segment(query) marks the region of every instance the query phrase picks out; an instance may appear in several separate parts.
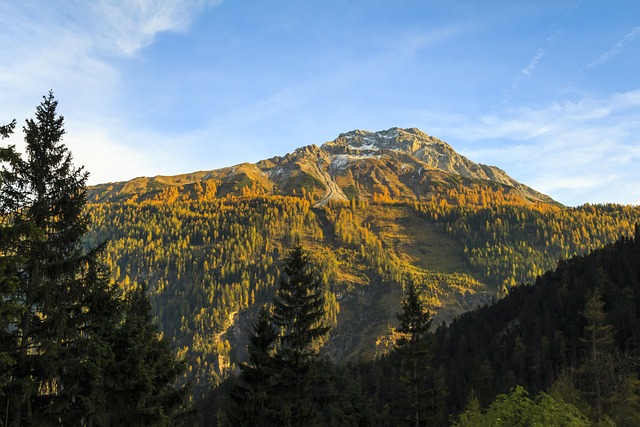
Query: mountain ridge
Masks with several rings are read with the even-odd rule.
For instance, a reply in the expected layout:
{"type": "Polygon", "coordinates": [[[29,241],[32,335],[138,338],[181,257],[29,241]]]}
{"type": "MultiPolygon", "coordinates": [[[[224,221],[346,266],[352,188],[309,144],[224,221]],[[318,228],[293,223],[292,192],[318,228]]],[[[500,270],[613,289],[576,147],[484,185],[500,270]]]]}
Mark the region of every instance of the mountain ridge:
{"type": "Polygon", "coordinates": [[[560,205],[555,200],[513,179],[503,170],[497,167],[476,163],[458,153],[448,144],[415,128],[393,128],[376,132],[354,130],[341,134],[335,139],[318,146],[313,144],[297,148],[293,152],[252,163],[242,163],[233,166],[170,176],[140,177],[127,181],[94,185],[89,188],[89,201],[113,201],[134,196],[139,200],[154,198],[170,187],[176,187],[182,198],[190,197],[188,193],[191,187],[197,184],[209,183],[212,189],[215,184],[215,195],[219,197],[229,194],[243,195],[251,189],[252,193],[286,195],[306,195],[319,207],[333,200],[344,201],[354,199],[371,201],[381,197],[392,201],[427,200],[440,196],[449,189],[463,183],[473,182],[479,186],[498,185],[532,203],[540,202],[560,205]]]}

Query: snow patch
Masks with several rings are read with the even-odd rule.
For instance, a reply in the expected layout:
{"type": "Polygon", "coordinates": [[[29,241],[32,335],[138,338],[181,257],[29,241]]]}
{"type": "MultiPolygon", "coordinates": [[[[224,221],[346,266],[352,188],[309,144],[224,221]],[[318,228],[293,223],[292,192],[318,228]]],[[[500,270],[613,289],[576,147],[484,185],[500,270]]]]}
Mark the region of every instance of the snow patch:
{"type": "Polygon", "coordinates": [[[359,147],[353,145],[349,145],[348,148],[354,150],[376,151],[377,151],[381,150],[380,149],[372,143],[371,144],[359,146],[359,147]]]}
{"type": "Polygon", "coordinates": [[[332,157],[331,168],[340,170],[346,168],[351,163],[356,162],[360,160],[371,159],[379,159],[383,156],[379,155],[369,154],[361,154],[357,155],[349,154],[339,154],[332,157]]]}
{"type": "Polygon", "coordinates": [[[386,134],[380,134],[383,138],[388,139],[394,139],[398,137],[398,132],[396,131],[392,131],[386,134]]]}

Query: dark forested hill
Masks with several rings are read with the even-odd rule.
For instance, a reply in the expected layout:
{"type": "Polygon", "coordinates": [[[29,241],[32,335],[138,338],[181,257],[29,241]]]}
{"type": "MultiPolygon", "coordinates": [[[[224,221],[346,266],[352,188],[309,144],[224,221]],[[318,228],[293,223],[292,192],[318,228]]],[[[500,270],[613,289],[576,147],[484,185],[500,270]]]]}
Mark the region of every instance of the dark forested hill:
{"type": "MultiPolygon", "coordinates": [[[[499,393],[506,393],[517,385],[523,385],[530,391],[550,390],[567,402],[579,404],[582,400],[592,406],[585,413],[596,410],[595,380],[597,376],[602,410],[615,418],[624,415],[624,405],[637,405],[638,384],[637,379],[640,350],[640,319],[637,308],[640,304],[640,234],[637,230],[634,237],[625,237],[599,250],[561,262],[555,270],[544,274],[531,285],[512,288],[509,295],[494,304],[466,313],[447,326],[440,327],[435,335],[434,364],[442,366],[446,372],[449,405],[459,411],[473,391],[482,404],[487,404],[499,393]]],[[[638,425],[625,422],[618,425],[638,425]]]]}
{"type": "Polygon", "coordinates": [[[292,243],[299,241],[310,253],[325,288],[325,303],[332,329],[322,351],[335,360],[353,360],[359,356],[370,358],[384,353],[402,294],[402,282],[410,276],[427,290],[428,303],[437,313],[439,322],[508,294],[517,283],[530,282],[557,265],[558,260],[589,252],[633,232],[633,225],[640,220],[640,209],[631,206],[603,205],[567,208],[511,178],[498,168],[476,164],[459,155],[443,142],[415,130],[393,129],[380,133],[350,132],[321,147],[309,146],[283,157],[219,170],[172,177],[139,178],[128,182],[99,185],[89,189],[89,210],[94,222],[86,243],[93,245],[105,239],[109,241],[105,255],[116,281],[126,288],[139,279],[148,283],[155,314],[164,333],[175,341],[197,386],[215,383],[245,357],[246,334],[260,304],[271,300],[280,271],[280,257],[292,243]]]}

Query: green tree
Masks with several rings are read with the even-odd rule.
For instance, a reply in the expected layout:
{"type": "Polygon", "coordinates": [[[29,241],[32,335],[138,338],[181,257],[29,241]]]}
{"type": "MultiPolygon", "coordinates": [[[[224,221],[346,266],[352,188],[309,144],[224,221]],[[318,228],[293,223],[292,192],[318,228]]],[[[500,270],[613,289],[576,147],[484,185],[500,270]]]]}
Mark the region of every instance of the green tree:
{"type": "Polygon", "coordinates": [[[112,335],[111,347],[115,356],[106,367],[104,375],[106,416],[104,425],[171,426],[177,425],[179,421],[186,424],[189,420],[189,410],[184,404],[189,392],[189,387],[176,387],[174,384],[185,368],[185,363],[176,359],[169,341],[161,335],[151,316],[151,306],[147,293],[146,285],[137,285],[125,295],[122,322],[112,335]]]}
{"type": "Polygon", "coordinates": [[[285,404],[282,412],[284,423],[298,426],[307,425],[315,418],[313,387],[317,379],[315,369],[317,362],[318,343],[329,332],[329,327],[325,325],[325,304],[324,293],[321,282],[316,278],[309,262],[309,256],[298,243],[290,251],[284,262],[284,273],[281,278],[274,302],[273,322],[280,328],[276,358],[281,368],[279,377],[280,396],[285,404]]]}
{"type": "Polygon", "coordinates": [[[88,229],[89,220],[84,212],[86,171],[73,167],[71,155],[60,141],[64,134],[63,118],[56,113],[57,102],[50,93],[37,108],[35,119],[28,119],[24,128],[27,158],[23,160],[11,146],[3,150],[3,176],[0,194],[2,201],[2,249],[3,281],[10,282],[2,290],[2,299],[12,306],[10,352],[13,365],[10,371],[5,373],[8,382],[7,405],[14,425],[29,424],[39,417],[56,419],[62,407],[60,391],[66,388],[64,373],[67,358],[84,322],[84,302],[87,266],[96,255],[95,251],[83,252],[81,239],[88,229]]]}
{"type": "Polygon", "coordinates": [[[582,389],[587,395],[595,410],[595,419],[600,420],[605,412],[607,390],[611,388],[611,373],[613,369],[612,352],[612,346],[614,339],[614,330],[612,325],[608,323],[604,309],[605,305],[597,288],[587,300],[583,313],[586,323],[584,327],[584,335],[581,340],[585,345],[585,358],[579,369],[583,375],[585,382],[582,389]]]}
{"type": "MultiPolygon", "coordinates": [[[[15,320],[20,314],[20,305],[8,298],[0,298],[0,397],[3,391],[12,380],[12,370],[15,365],[15,349],[17,348],[16,335],[14,334],[15,320]]],[[[0,292],[2,296],[13,293],[18,283],[18,273],[15,269],[11,257],[7,256],[0,256],[0,292]]],[[[18,162],[19,157],[14,147],[0,147],[0,162],[4,165],[0,171],[0,188],[11,187],[16,179],[15,175],[12,171],[7,169],[6,164],[13,165],[18,162]]],[[[0,224],[0,247],[5,248],[9,247],[13,244],[12,233],[6,233],[8,224],[4,221],[7,214],[15,209],[11,200],[1,196],[0,201],[0,210],[3,220],[0,224]]],[[[0,126],[0,139],[8,138],[13,132],[16,124],[15,120],[8,125],[0,126]]]]}
{"type": "Polygon", "coordinates": [[[14,131],[16,125],[16,121],[14,119],[12,122],[6,125],[4,125],[0,126],[0,138],[3,139],[8,138],[14,131]]]}
{"type": "Polygon", "coordinates": [[[411,410],[410,423],[417,427],[435,415],[439,406],[437,397],[443,393],[436,385],[435,374],[431,366],[431,337],[429,332],[432,322],[432,314],[427,310],[413,279],[408,280],[401,306],[401,310],[397,315],[399,322],[397,330],[399,337],[396,341],[396,347],[404,367],[402,377],[409,387],[409,405],[411,410]]]}
{"type": "Polygon", "coordinates": [[[275,346],[278,335],[267,307],[263,305],[260,309],[248,341],[248,362],[240,364],[241,373],[230,393],[234,403],[230,408],[229,415],[233,425],[244,425],[248,426],[259,425],[268,426],[277,419],[272,393],[274,380],[276,373],[276,367],[274,357],[275,346]]]}
{"type": "Polygon", "coordinates": [[[611,413],[613,420],[618,427],[628,427],[640,425],[640,383],[636,371],[623,376],[614,393],[611,400],[611,413]]]}
{"type": "MultiPolygon", "coordinates": [[[[117,361],[129,358],[145,365],[137,374],[146,376],[144,381],[171,385],[178,366],[152,370],[149,364],[162,359],[175,362],[175,357],[167,343],[155,334],[146,333],[152,326],[148,305],[131,305],[137,294],[131,292],[123,302],[120,292],[109,280],[100,258],[104,246],[100,243],[86,250],[82,241],[88,230],[89,218],[85,211],[87,171],[73,166],[71,154],[61,141],[64,134],[63,117],[57,114],[57,102],[50,92],[36,109],[35,119],[28,119],[25,126],[26,160],[12,146],[1,148],[0,195],[0,308],[3,322],[0,345],[0,401],[5,425],[22,426],[47,424],[78,425],[110,425],[108,414],[126,411],[145,393],[158,406],[164,405],[159,390],[139,389],[136,397],[115,403],[112,398],[123,391],[122,382],[112,381],[122,367],[117,361]],[[129,329],[138,334],[135,340],[124,343],[117,338],[129,329]],[[151,357],[140,350],[140,346],[156,347],[151,357]],[[128,326],[134,317],[140,320],[133,326],[128,326]]],[[[2,129],[3,138],[12,130],[10,125],[2,129]]]]}
{"type": "Polygon", "coordinates": [[[502,394],[497,397],[484,412],[480,413],[476,403],[470,410],[461,414],[453,425],[455,427],[475,427],[479,426],[506,427],[586,427],[590,425],[590,421],[572,405],[562,401],[558,401],[544,393],[539,393],[534,400],[530,398],[528,393],[522,386],[518,386],[507,395],[502,394]]]}
{"type": "Polygon", "coordinates": [[[459,414],[457,422],[453,424],[458,427],[475,426],[480,426],[483,418],[482,409],[479,401],[477,397],[473,391],[472,392],[469,397],[465,406],[465,410],[460,414],[459,414]]]}

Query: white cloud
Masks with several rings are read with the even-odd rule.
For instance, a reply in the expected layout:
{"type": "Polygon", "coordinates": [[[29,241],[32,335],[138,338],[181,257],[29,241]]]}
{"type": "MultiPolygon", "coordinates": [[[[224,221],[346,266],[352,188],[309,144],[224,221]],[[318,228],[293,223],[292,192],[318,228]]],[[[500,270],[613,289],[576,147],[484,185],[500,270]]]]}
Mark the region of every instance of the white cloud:
{"type": "Polygon", "coordinates": [[[519,75],[515,79],[512,86],[515,90],[519,87],[523,79],[530,76],[537,66],[540,61],[545,55],[545,50],[539,49],[529,62],[527,66],[521,70],[519,75]]]}
{"type": "Polygon", "coordinates": [[[78,82],[102,87],[113,85],[116,73],[105,57],[105,53],[130,56],[151,43],[157,34],[166,31],[184,31],[209,0],[102,0],[96,1],[70,0],[57,2],[3,2],[0,6],[0,89],[22,94],[31,93],[29,89],[42,92],[42,84],[49,84],[48,88],[70,85],[77,88],[78,82]]]}
{"type": "Polygon", "coordinates": [[[97,34],[98,40],[103,48],[116,51],[125,55],[132,55],[142,48],[152,43],[156,35],[162,32],[171,31],[178,32],[186,30],[193,19],[202,9],[206,3],[214,3],[211,1],[201,0],[101,0],[92,5],[90,16],[92,20],[100,23],[97,34]]]}
{"type": "MultiPolygon", "coordinates": [[[[90,181],[96,183],[105,180],[122,179],[149,173],[163,165],[169,173],[177,167],[175,149],[167,148],[168,142],[157,144],[167,137],[131,131],[126,135],[117,135],[117,130],[129,126],[117,121],[109,122],[114,115],[111,109],[118,90],[120,74],[113,62],[116,56],[129,57],[153,42],[158,33],[169,31],[177,32],[185,31],[205,6],[219,4],[220,0],[62,0],[54,2],[46,1],[24,2],[0,2],[0,125],[16,117],[20,127],[26,117],[32,117],[41,97],[52,89],[60,103],[58,113],[72,119],[66,121],[67,136],[65,141],[74,154],[77,164],[84,164],[91,173],[90,181]],[[162,147],[166,153],[148,147],[162,147]]],[[[11,142],[21,146],[20,135],[15,135],[11,142]]]]}
{"type": "Polygon", "coordinates": [[[637,35],[640,34],[640,26],[636,26],[620,40],[608,51],[604,53],[594,61],[587,65],[587,69],[588,68],[602,64],[611,60],[621,53],[625,46],[636,38],[637,35]]]}
{"type": "Polygon", "coordinates": [[[558,102],[537,109],[525,108],[504,111],[499,114],[488,115],[475,120],[467,118],[456,128],[450,128],[448,139],[466,141],[467,149],[460,151],[473,160],[501,167],[518,180],[554,197],[565,204],[574,205],[590,202],[616,202],[640,204],[640,153],[640,91],[612,95],[608,98],[558,102]]]}
{"type": "Polygon", "coordinates": [[[529,76],[532,72],[537,66],[539,62],[544,56],[545,52],[543,50],[539,50],[529,63],[521,72],[525,75],[529,76]]]}

